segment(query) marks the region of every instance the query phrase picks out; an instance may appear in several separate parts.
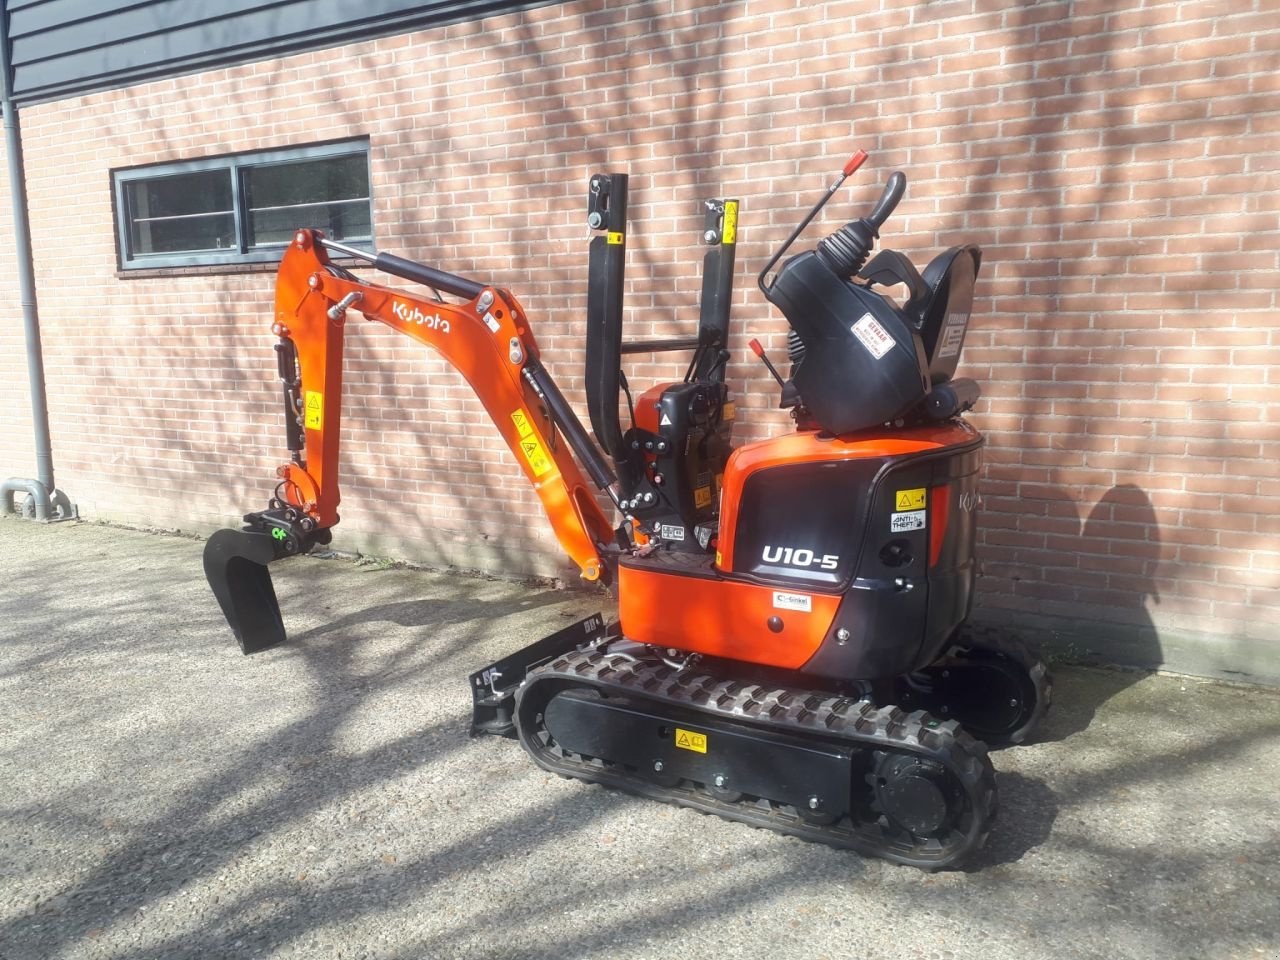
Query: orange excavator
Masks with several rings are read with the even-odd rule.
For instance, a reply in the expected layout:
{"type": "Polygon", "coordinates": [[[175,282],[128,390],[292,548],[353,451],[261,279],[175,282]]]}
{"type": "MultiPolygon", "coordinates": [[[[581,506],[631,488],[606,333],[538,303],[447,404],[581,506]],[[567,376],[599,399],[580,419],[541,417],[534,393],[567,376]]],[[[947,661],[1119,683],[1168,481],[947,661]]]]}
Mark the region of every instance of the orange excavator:
{"type": "Polygon", "coordinates": [[[593,174],[588,193],[587,400],[593,440],[545,367],[526,309],[509,291],[385,253],[371,254],[307,229],[297,231],[279,266],[273,324],[289,451],[267,509],[246,515],[244,529],[218,531],[207,541],[203,566],[212,589],[245,654],[283,642],[286,635],[267,564],[328,544],[337,517],[343,338],[350,310],[434,348],[465,376],[540,499],[560,544],[587,579],[615,589],[618,617],[591,616],[472,674],[473,733],[515,737],[545,770],[928,870],[954,865],[981,846],[996,816],[996,781],[987,746],[1023,742],[1044,714],[1052,691],[1045,667],[1016,642],[972,634],[964,625],[973,601],[981,435],[961,417],[980,397],[976,382],[956,377],[982,254],[971,244],[947,249],[920,273],[901,252],[871,249],[906,188],[905,176],[894,172],[872,213],[844,225],[773,272],[782,256],[867,155],[859,151],[760,273],[759,288],[789,321],[789,376],[783,378],[756,340],[750,345],[778,383],[795,431],[735,447],[730,437],[736,411],[725,378],[739,203],[731,198],[705,201],[703,281],[698,331],[686,337],[631,343],[622,340],[627,178],[624,174],[593,174]],[[626,355],[690,350],[685,378],[633,393],[622,368],[626,355]],[[373,284],[333,262],[349,257],[434,290],[432,298],[373,284]]]}

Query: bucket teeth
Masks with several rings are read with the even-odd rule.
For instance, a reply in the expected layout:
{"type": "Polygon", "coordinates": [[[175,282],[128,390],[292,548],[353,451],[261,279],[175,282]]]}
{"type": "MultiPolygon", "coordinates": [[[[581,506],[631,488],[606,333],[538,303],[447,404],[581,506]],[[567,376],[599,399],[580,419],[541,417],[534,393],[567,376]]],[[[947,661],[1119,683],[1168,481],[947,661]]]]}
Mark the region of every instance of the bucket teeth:
{"type": "Polygon", "coordinates": [[[209,537],[204,550],[203,562],[206,578],[243,652],[250,654],[283,642],[286,636],[268,565],[277,556],[270,533],[248,530],[221,529],[209,537]]]}

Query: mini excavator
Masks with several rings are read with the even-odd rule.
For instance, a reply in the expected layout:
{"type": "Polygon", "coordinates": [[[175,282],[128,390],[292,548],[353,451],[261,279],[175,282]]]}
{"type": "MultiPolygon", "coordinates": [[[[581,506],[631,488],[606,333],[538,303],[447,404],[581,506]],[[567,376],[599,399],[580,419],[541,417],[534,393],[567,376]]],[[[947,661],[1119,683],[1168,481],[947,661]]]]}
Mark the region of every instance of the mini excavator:
{"type": "Polygon", "coordinates": [[[560,544],[586,579],[616,590],[618,618],[596,614],[472,674],[473,733],[514,737],[548,771],[927,870],[956,865],[982,845],[996,816],[996,782],[987,747],[1023,742],[1044,715],[1052,689],[1044,666],[1017,643],[968,629],[975,579],[975,521],[983,437],[961,417],[980,397],[977,383],[956,376],[982,256],[976,245],[953,246],[919,272],[901,252],[871,250],[906,189],[905,175],[894,172],[874,209],[773,268],[867,154],[858,151],[761,272],[759,290],[788,320],[789,376],[783,378],[756,340],[750,346],[777,382],[796,429],[766,440],[733,446],[734,404],[725,381],[739,202],[730,198],[705,201],[702,297],[696,334],[640,343],[622,341],[627,175],[594,174],[588,188],[587,402],[594,441],[545,367],[527,312],[510,291],[385,253],[373,254],[299,229],[279,264],[273,326],[290,456],[267,508],[208,539],[203,564],[212,589],[245,654],[281,643],[286,635],[267,565],[329,543],[337,516],[344,328],[351,309],[435,349],[467,379],[540,499],[560,544]],[[626,355],[691,351],[685,377],[633,394],[622,367],[626,355]],[[432,288],[435,299],[360,280],[334,258],[370,262],[375,269],[432,288]],[[620,423],[624,396],[631,425],[620,423]]]}

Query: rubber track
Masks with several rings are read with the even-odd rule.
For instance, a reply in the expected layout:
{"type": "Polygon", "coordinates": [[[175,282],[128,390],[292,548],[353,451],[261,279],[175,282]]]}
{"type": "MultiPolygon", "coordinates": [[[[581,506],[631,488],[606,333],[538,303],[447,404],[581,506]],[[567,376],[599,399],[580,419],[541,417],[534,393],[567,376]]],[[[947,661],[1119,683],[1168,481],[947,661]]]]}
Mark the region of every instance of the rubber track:
{"type": "Polygon", "coordinates": [[[531,672],[517,694],[516,718],[522,744],[540,766],[554,773],[605,785],[816,842],[927,869],[953,866],[983,845],[997,810],[994,772],[985,747],[952,721],[939,721],[923,711],[910,713],[899,708],[793,688],[773,688],[680,671],[663,663],[590,649],[569,653],[531,672]],[[791,806],[750,798],[729,802],[686,780],[671,788],[600,760],[578,760],[554,749],[539,722],[544,705],[560,690],[584,687],[786,733],[868,750],[924,756],[945,766],[965,793],[965,808],[945,843],[935,839],[920,840],[890,826],[881,818],[854,822],[848,815],[827,826],[806,820],[791,806]]]}

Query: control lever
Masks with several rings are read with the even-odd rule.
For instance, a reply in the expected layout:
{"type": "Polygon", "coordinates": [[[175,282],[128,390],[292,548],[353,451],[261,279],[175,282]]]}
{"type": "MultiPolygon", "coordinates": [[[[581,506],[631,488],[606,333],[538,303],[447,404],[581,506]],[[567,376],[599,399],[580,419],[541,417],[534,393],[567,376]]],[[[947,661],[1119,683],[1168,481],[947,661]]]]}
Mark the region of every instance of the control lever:
{"type": "Polygon", "coordinates": [[[888,180],[885,189],[870,216],[846,224],[818,243],[816,253],[838,277],[847,278],[859,272],[866,261],[875,242],[879,237],[879,229],[893,212],[905,193],[906,177],[901,171],[895,171],[888,180]]]}
{"type": "Polygon", "coordinates": [[[759,288],[769,298],[770,285],[766,284],[766,278],[778,261],[837,191],[847,178],[861,166],[868,157],[866,151],[859,149],[851,157],[842,169],[841,173],[829,187],[827,191],[809,212],[768,262],[758,276],[757,280],[759,288]]]}
{"type": "Polygon", "coordinates": [[[782,389],[786,389],[785,382],[767,356],[762,346],[758,340],[754,338],[750,340],[749,345],[752,351],[763,363],[782,389]]]}
{"type": "Polygon", "coordinates": [[[900,171],[895,171],[887,181],[885,189],[867,221],[878,231],[892,214],[905,193],[906,185],[906,176],[900,171]]]}

